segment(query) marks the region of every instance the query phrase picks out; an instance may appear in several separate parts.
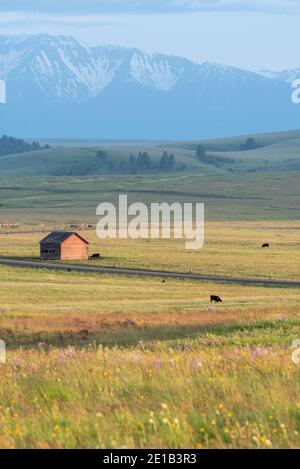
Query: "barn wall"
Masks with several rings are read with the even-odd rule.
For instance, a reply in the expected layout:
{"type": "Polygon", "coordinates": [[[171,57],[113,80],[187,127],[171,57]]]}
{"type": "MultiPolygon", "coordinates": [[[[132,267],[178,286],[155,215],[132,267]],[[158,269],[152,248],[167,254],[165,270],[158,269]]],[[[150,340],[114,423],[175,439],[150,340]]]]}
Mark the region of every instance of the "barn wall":
{"type": "Polygon", "coordinates": [[[61,259],[77,260],[87,260],[88,258],[88,245],[75,235],[69,238],[61,244],[61,259]]]}
{"type": "Polygon", "coordinates": [[[40,256],[42,260],[56,260],[61,258],[61,249],[60,244],[54,243],[48,243],[44,244],[41,244],[40,251],[40,256]]]}

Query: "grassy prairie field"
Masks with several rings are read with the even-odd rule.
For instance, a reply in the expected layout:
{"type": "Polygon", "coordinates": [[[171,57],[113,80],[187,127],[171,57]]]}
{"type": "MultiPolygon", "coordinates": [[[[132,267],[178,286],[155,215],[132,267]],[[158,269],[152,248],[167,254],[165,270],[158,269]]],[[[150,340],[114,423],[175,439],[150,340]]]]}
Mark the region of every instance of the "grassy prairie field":
{"type": "MultiPolygon", "coordinates": [[[[286,280],[300,280],[300,241],[299,237],[300,227],[300,222],[294,221],[250,222],[207,222],[205,228],[205,244],[202,250],[186,251],[184,240],[163,240],[99,239],[94,230],[83,230],[79,233],[90,242],[89,253],[100,252],[102,258],[98,261],[72,261],[72,264],[80,264],[105,267],[132,268],[167,271],[185,272],[238,277],[246,277],[286,280]],[[265,242],[270,242],[270,249],[264,251],[260,246],[265,242]]],[[[0,235],[0,257],[9,257],[19,259],[29,258],[34,259],[39,259],[39,242],[46,234],[40,233],[20,234],[0,235]]]]}
{"type": "Polygon", "coordinates": [[[172,174],[129,176],[58,177],[44,177],[0,178],[0,222],[7,219],[14,223],[19,223],[30,228],[56,227],[65,228],[74,223],[97,223],[96,208],[100,202],[112,202],[117,204],[119,194],[128,194],[128,203],[143,202],[148,205],[153,202],[205,203],[205,220],[231,221],[282,220],[300,220],[299,200],[300,196],[299,172],[286,171],[282,172],[223,174],[218,176],[210,174],[172,174]]]}
{"type": "MultiPolygon", "coordinates": [[[[0,365],[0,448],[300,448],[300,366],[291,359],[299,356],[292,346],[293,341],[300,338],[300,294],[298,288],[279,288],[203,282],[123,277],[0,266],[0,338],[7,344],[7,361],[0,365]],[[224,303],[213,305],[209,300],[212,294],[221,296],[224,303]]],[[[90,241],[90,253],[100,251],[102,258],[91,265],[123,267],[271,279],[300,280],[300,199],[299,172],[288,170],[231,173],[227,170],[200,168],[192,172],[127,176],[104,175],[61,177],[39,174],[47,156],[44,152],[39,162],[37,155],[20,155],[0,162],[0,222],[20,223],[20,233],[5,234],[5,229],[0,229],[0,258],[34,259],[38,262],[39,242],[44,236],[43,230],[70,229],[71,224],[82,225],[80,233],[90,241]],[[198,251],[186,251],[182,240],[101,240],[85,225],[97,223],[96,208],[100,202],[116,202],[120,193],[128,194],[129,202],[204,202],[206,212],[205,247],[198,251]],[[270,249],[260,249],[264,242],[270,243],[270,249]]],[[[270,150],[273,165],[292,167],[289,156],[296,159],[298,132],[260,136],[263,148],[237,155],[242,138],[211,142],[211,151],[236,155],[241,171],[261,163],[262,153],[270,150]]],[[[48,161],[49,174],[66,158],[68,164],[85,157],[93,166],[92,141],[81,150],[69,147],[48,161]]],[[[177,143],[192,166],[197,142],[177,143]]],[[[161,153],[163,144],[156,143],[157,156],[161,153]]],[[[116,149],[117,158],[128,148],[116,149]]]]}
{"type": "MultiPolygon", "coordinates": [[[[7,342],[7,363],[1,366],[0,403],[0,448],[68,448],[72,447],[129,448],[133,447],[186,448],[243,448],[300,447],[300,368],[292,362],[292,341],[300,337],[300,298],[298,289],[245,286],[168,280],[163,284],[160,279],[131,278],[3,267],[0,271],[0,337],[7,342]],[[222,295],[223,304],[214,306],[208,302],[211,293],[222,295]]],[[[272,277],[298,278],[296,267],[298,222],[232,222],[222,226],[221,222],[210,222],[207,231],[207,251],[198,254],[205,269],[216,270],[263,276],[268,270],[272,277]],[[273,246],[269,252],[262,252],[258,246],[266,232],[273,246]]],[[[186,268],[186,253],[181,245],[161,242],[133,245],[116,241],[100,242],[105,264],[132,265],[179,269],[186,268]],[[168,263],[164,258],[164,251],[169,253],[168,263]]],[[[0,256],[26,257],[38,255],[37,244],[41,234],[16,235],[0,236],[0,256]]],[[[93,239],[92,249],[100,245],[93,239]]],[[[89,238],[93,232],[83,233],[89,238]]],[[[195,258],[189,265],[196,266],[195,258]]]]}
{"type": "Polygon", "coordinates": [[[252,448],[299,447],[300,417],[299,366],[293,364],[291,343],[300,333],[299,290],[209,284],[205,283],[169,281],[162,285],[159,279],[135,279],[68,273],[62,273],[0,267],[1,282],[0,286],[1,308],[0,326],[1,336],[7,343],[7,364],[1,365],[0,406],[0,447],[5,448],[131,447],[188,448],[212,448],[247,447],[252,448]],[[208,300],[211,291],[217,291],[226,299],[223,305],[211,307],[208,300]],[[126,326],[126,319],[133,321],[134,325],[126,326]]]}

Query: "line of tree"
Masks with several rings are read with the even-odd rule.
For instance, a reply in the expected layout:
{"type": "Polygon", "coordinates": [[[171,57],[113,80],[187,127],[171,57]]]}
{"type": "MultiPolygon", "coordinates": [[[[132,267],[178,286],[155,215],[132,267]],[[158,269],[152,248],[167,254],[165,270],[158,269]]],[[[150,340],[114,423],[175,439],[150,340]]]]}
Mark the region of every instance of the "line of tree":
{"type": "Polygon", "coordinates": [[[33,143],[26,142],[22,139],[16,138],[11,136],[3,135],[0,139],[0,156],[4,156],[12,154],[28,152],[35,151],[43,149],[48,149],[50,148],[49,144],[42,147],[38,142],[31,142],[33,143]]]}
{"type": "Polygon", "coordinates": [[[122,159],[118,160],[114,159],[110,159],[106,151],[104,150],[99,150],[96,155],[99,160],[101,168],[105,171],[136,174],[154,171],[164,171],[169,172],[175,170],[183,171],[186,168],[183,164],[176,167],[176,157],[172,154],[170,154],[165,150],[158,162],[153,161],[151,155],[147,152],[140,152],[135,156],[131,153],[128,159],[122,159]]]}

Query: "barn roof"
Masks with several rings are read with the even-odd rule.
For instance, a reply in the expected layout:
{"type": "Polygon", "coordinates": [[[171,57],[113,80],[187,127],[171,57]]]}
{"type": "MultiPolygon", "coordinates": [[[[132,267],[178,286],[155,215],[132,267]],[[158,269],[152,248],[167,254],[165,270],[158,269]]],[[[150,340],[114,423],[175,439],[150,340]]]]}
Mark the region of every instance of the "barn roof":
{"type": "Polygon", "coordinates": [[[90,243],[78,234],[79,233],[73,232],[60,232],[56,231],[58,232],[53,232],[51,233],[42,240],[41,239],[40,244],[54,243],[61,244],[69,238],[74,235],[81,239],[84,243],[88,244],[90,243]]]}

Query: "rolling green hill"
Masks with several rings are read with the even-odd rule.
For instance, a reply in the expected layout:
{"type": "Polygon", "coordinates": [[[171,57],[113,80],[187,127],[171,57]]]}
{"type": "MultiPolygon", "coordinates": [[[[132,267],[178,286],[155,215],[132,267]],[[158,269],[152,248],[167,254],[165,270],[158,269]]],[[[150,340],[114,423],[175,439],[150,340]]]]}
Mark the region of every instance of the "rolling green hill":
{"type": "MultiPolygon", "coordinates": [[[[109,167],[104,167],[100,160],[97,156],[97,152],[103,148],[53,148],[48,150],[44,150],[0,157],[0,176],[79,176],[109,174],[130,174],[131,172],[128,166],[129,159],[131,154],[137,159],[139,152],[148,152],[151,157],[153,164],[158,167],[160,159],[164,150],[170,150],[170,154],[175,152],[165,146],[163,151],[159,146],[147,147],[137,146],[131,147],[121,146],[105,148],[107,155],[108,162],[112,162],[114,166],[111,170],[109,167]],[[120,165],[123,161],[125,168],[121,169],[120,165]]],[[[198,162],[194,151],[184,149],[180,149],[175,153],[176,162],[173,172],[182,171],[186,171],[219,172],[219,168],[212,168],[208,165],[198,162]]],[[[159,172],[158,168],[150,172],[159,172]]]]}
{"type": "Polygon", "coordinates": [[[196,150],[197,146],[200,144],[204,145],[208,151],[239,151],[241,145],[250,137],[254,137],[258,144],[265,146],[274,144],[287,142],[293,140],[300,140],[300,129],[296,129],[296,130],[268,133],[255,134],[230,137],[220,139],[206,140],[190,141],[186,141],[178,142],[171,145],[175,148],[183,148],[192,150],[196,150]]]}
{"type": "Polygon", "coordinates": [[[5,156],[0,157],[0,177],[15,176],[19,177],[28,176],[90,176],[108,174],[132,174],[129,162],[130,154],[137,158],[140,152],[146,152],[150,155],[152,163],[151,170],[138,170],[137,173],[160,173],[159,163],[164,150],[175,156],[175,164],[171,172],[178,173],[197,172],[207,174],[225,174],[229,172],[248,172],[300,170],[300,129],[295,131],[253,135],[258,147],[253,150],[242,151],[241,147],[249,136],[242,136],[216,140],[187,142],[111,142],[87,141],[42,141],[52,145],[50,149],[5,156]],[[207,155],[205,160],[197,161],[196,150],[199,143],[205,148],[207,155]],[[107,163],[105,166],[97,154],[99,150],[105,151],[107,156],[107,163]],[[58,146],[53,146],[55,142],[58,146]],[[64,144],[63,148],[60,144],[64,144]]]}

